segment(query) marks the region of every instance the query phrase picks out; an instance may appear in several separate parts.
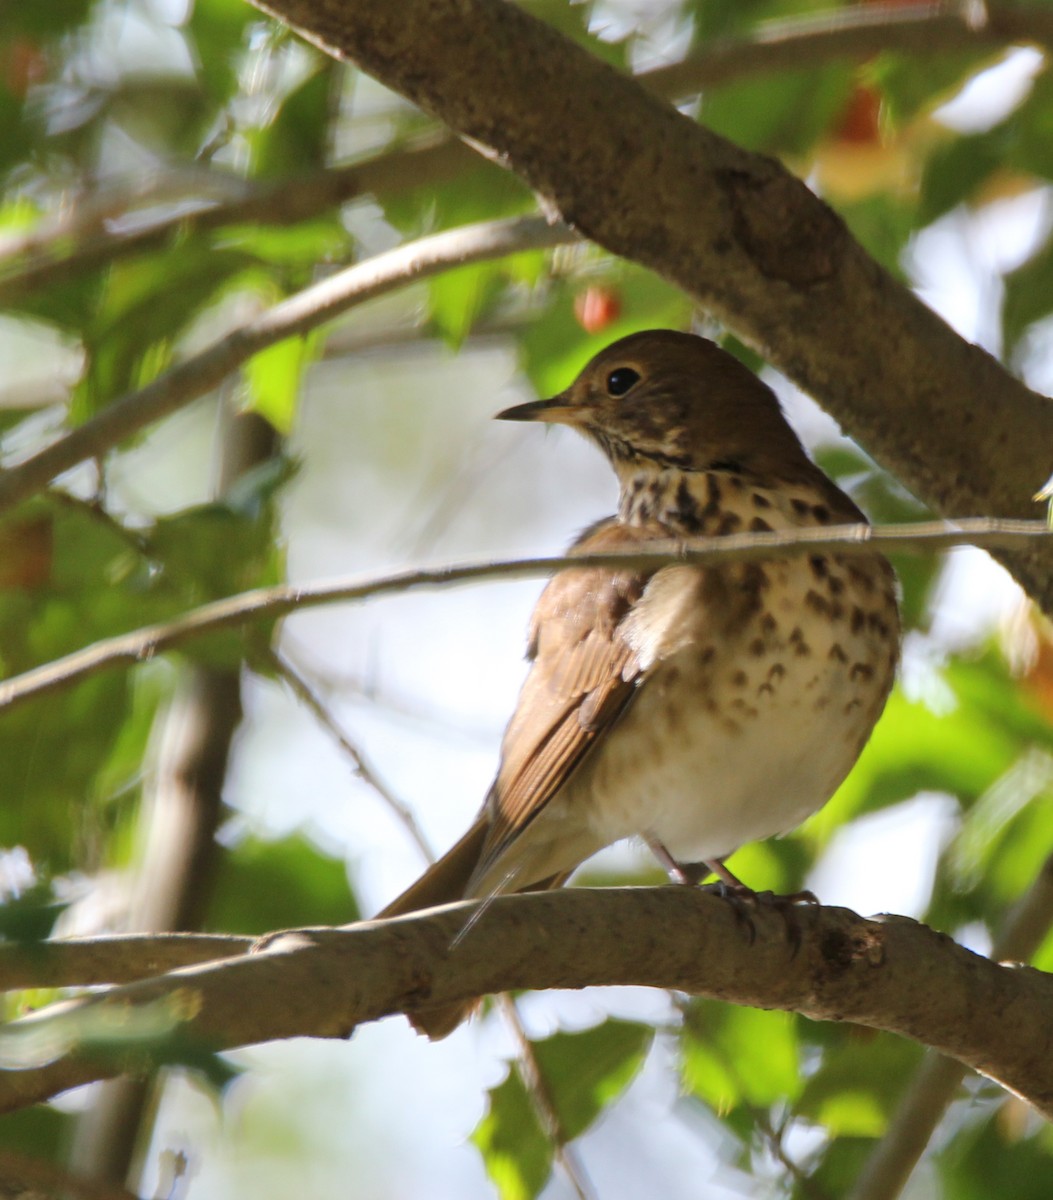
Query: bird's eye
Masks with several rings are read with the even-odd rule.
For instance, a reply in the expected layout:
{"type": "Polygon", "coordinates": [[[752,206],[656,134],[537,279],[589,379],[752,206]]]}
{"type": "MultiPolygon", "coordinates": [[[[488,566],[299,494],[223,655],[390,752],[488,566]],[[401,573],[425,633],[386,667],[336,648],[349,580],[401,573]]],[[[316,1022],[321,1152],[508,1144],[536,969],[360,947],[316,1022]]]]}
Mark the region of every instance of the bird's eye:
{"type": "Polygon", "coordinates": [[[624,396],[638,383],[641,377],[637,371],[629,367],[622,367],[611,371],[606,380],[606,387],[609,395],[616,398],[624,396]]]}

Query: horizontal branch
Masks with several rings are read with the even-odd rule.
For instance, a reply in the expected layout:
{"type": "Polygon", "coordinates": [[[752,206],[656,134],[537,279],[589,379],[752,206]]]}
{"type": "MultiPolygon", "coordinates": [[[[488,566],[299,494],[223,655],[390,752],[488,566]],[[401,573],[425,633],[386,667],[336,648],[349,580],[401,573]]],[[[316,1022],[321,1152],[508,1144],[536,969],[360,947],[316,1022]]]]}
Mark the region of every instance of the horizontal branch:
{"type": "Polygon", "coordinates": [[[140,933],[65,939],[42,942],[0,942],[0,992],[34,988],[54,988],[81,987],[130,982],[189,966],[248,953],[256,942],[254,938],[230,934],[170,933],[160,934],[140,933]]]}
{"type": "Polygon", "coordinates": [[[339,602],[351,602],[409,591],[421,587],[444,586],[486,579],[511,579],[551,574],[561,569],[584,566],[647,570],[672,564],[710,566],[733,561],[751,561],[836,548],[838,554],[865,554],[875,551],[922,553],[969,545],[988,548],[1016,546],[1053,537],[1053,530],[1044,522],[970,518],[950,524],[935,522],[884,526],[854,525],[832,526],[816,530],[745,533],[717,537],[688,548],[677,542],[656,545],[650,550],[549,556],[530,559],[485,560],[428,568],[410,568],[379,575],[353,576],[312,584],[285,584],[251,590],[193,609],[179,617],[102,640],[0,683],[0,711],[119,665],[132,665],[209,633],[261,621],[278,619],[301,609],[339,602]]]}
{"type": "Polygon", "coordinates": [[[231,331],[205,350],[171,368],[142,389],[126,394],[94,417],[14,466],[0,472],[0,512],[33,495],[58,475],[87,459],[100,457],[123,440],[207,393],[256,353],[284,339],[308,333],[354,307],[413,281],[426,278],[449,268],[573,241],[574,233],[537,215],[482,223],[452,229],[401,246],[343,270],[283,300],[255,318],[231,331]]]}
{"type": "Polygon", "coordinates": [[[260,942],[258,952],[181,970],[61,1005],[13,1023],[0,1032],[0,1062],[9,1069],[0,1074],[0,1110],[15,1108],[123,1069],[144,1071],[146,1047],[139,1044],[126,1062],[102,1065],[77,1048],[82,1029],[134,1028],[136,1015],[162,1024],[184,1044],[197,1042],[214,1050],[297,1036],[344,1038],[359,1024],[429,1003],[439,1005],[501,991],[615,985],[645,985],[707,996],[739,1004],[798,1012],[817,1020],[849,1021],[903,1035],[956,1058],[1027,1098],[1043,1115],[1053,1118],[1053,978],[1030,968],[995,964],[912,920],[892,916],[868,921],[844,909],[805,906],[796,910],[801,945],[790,943],[782,914],[762,905],[754,915],[755,939],[749,939],[731,905],[710,890],[668,887],[631,889],[579,889],[496,898],[476,918],[477,903],[457,904],[402,918],[333,929],[295,930],[260,942]]]}

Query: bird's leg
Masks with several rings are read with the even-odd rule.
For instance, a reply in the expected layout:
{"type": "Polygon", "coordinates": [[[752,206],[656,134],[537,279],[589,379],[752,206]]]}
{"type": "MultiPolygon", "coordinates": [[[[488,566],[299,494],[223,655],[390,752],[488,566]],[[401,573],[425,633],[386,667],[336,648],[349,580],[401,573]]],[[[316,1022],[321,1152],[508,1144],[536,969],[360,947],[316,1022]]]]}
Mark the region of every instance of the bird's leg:
{"type": "Polygon", "coordinates": [[[681,864],[676,861],[667,848],[660,840],[650,835],[645,835],[645,841],[648,847],[658,862],[666,872],[671,882],[680,885],[690,886],[698,883],[704,876],[698,872],[698,864],[681,864]]]}
{"type": "Polygon", "coordinates": [[[756,930],[749,909],[764,905],[776,909],[783,918],[787,937],[796,953],[801,943],[801,928],[792,909],[799,903],[819,904],[818,898],[810,891],[804,890],[784,895],[775,894],[769,890],[758,893],[743,882],[719,859],[705,860],[698,863],[679,863],[660,840],[651,836],[646,836],[647,845],[674,883],[685,885],[696,885],[710,873],[718,878],[713,890],[730,903],[738,924],[743,926],[751,943],[755,940],[756,930]]]}
{"type": "Polygon", "coordinates": [[[696,885],[709,874],[718,874],[719,882],[716,886],[718,893],[730,903],[737,922],[742,925],[751,945],[755,939],[756,933],[753,921],[746,909],[746,896],[752,899],[756,895],[718,861],[684,864],[678,863],[661,840],[646,834],[645,839],[648,846],[673,883],[688,886],[696,885]]]}

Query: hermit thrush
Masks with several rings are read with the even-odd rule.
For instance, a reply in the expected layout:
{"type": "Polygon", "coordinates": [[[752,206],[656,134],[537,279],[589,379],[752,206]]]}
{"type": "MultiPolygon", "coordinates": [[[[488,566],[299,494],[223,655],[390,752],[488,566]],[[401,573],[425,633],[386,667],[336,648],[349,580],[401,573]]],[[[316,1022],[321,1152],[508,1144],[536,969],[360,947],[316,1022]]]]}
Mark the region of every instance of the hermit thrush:
{"type": "MultiPolygon", "coordinates": [[[[892,569],[881,555],[851,556],[827,552],[705,567],[674,565],[648,570],[585,567],[563,570],[545,588],[533,613],[527,648],[531,667],[503,740],[499,770],[476,822],[453,848],[379,915],[387,917],[459,899],[560,886],[582,860],[619,839],[641,835],[679,878],[698,878],[697,863],[720,874],[722,860],[743,843],[789,831],[824,804],[852,767],[885,703],[898,657],[899,625],[892,569]]],[[[798,530],[865,519],[850,499],[807,457],[769,388],[735,358],[702,337],[656,330],[623,338],[595,356],[565,393],[498,413],[502,419],[570,424],[600,446],[618,475],[619,513],[588,529],[573,545],[571,554],[696,540],[743,531],[798,530]]],[[[447,1005],[413,1012],[414,1025],[434,1038],[448,1033],[471,1008],[447,1005]]]]}

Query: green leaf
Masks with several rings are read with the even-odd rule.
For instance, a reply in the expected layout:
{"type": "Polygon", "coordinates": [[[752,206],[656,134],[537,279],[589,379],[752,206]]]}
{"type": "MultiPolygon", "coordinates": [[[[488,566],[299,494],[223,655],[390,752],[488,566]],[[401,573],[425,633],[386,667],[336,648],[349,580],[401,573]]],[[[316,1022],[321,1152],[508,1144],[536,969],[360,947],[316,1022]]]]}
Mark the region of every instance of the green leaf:
{"type": "Polygon", "coordinates": [[[4,899],[0,906],[0,940],[19,942],[37,942],[45,940],[50,935],[55,923],[68,906],[68,902],[60,900],[56,897],[50,882],[42,880],[18,894],[4,899]]]}
{"type": "Polygon", "coordinates": [[[902,124],[924,109],[930,109],[947,100],[972,77],[1001,57],[1001,52],[982,50],[942,52],[938,55],[924,56],[888,52],[879,56],[865,68],[866,78],[881,89],[885,103],[885,116],[894,124],[902,124]]]}
{"type": "Polygon", "coordinates": [[[330,133],[330,109],[338,64],[329,59],[318,56],[316,69],[308,78],[285,97],[273,121],[250,137],[253,150],[253,175],[259,179],[278,179],[317,170],[325,161],[330,133]]]}
{"type": "Polygon", "coordinates": [[[1047,239],[1034,255],[1004,277],[1005,292],[1002,313],[1002,329],[1008,353],[1015,349],[1029,326],[1053,313],[1053,239],[1047,239]]]}
{"type": "Polygon", "coordinates": [[[71,416],[74,421],[83,421],[133,387],[143,386],[168,365],[176,338],[207,304],[238,274],[253,264],[251,258],[240,251],[218,250],[203,244],[191,243],[113,265],[94,311],[85,319],[84,336],[89,365],[72,395],[71,416]]]}
{"type": "Polygon", "coordinates": [[[610,1019],[584,1032],[558,1033],[534,1045],[534,1051],[564,1135],[569,1139],[579,1136],[622,1093],[640,1070],[655,1032],[651,1026],[614,1019],[610,1019]]]}
{"type": "Polygon", "coordinates": [[[875,259],[898,279],[905,282],[906,276],[902,266],[902,256],[911,235],[917,226],[924,223],[918,216],[914,203],[888,192],[879,192],[859,200],[841,202],[837,208],[852,234],[875,259]]]}
{"type": "Polygon", "coordinates": [[[223,102],[237,86],[238,52],[244,48],[249,27],[259,21],[259,16],[240,0],[194,0],[187,26],[196,54],[198,72],[205,90],[218,102],[223,102]]]}
{"type": "Polygon", "coordinates": [[[297,411],[301,384],[306,370],[316,358],[323,340],[319,330],[305,336],[288,338],[254,355],[243,368],[249,392],[248,408],[260,414],[281,434],[288,435],[293,427],[297,411]]]}
{"type": "Polygon", "coordinates": [[[502,291],[503,270],[500,263],[492,262],[462,267],[445,272],[428,282],[429,303],[428,308],[430,318],[446,342],[454,349],[459,348],[477,319],[485,313],[502,291]]]}
{"type": "Polygon", "coordinates": [[[802,1088],[795,1015],[728,1005],[715,1001],[696,1001],[690,1007],[681,1036],[681,1079],[691,1092],[719,1113],[726,1112],[744,1102],[756,1108],[794,1100],[802,1088]]]}
{"type": "Polygon", "coordinates": [[[533,1200],[543,1188],[551,1172],[553,1157],[552,1144],[541,1128],[532,1102],[517,1073],[511,1070],[504,1082],[489,1091],[489,1108],[470,1137],[479,1150],[488,1174],[502,1200],[533,1200]]]}
{"type": "Polygon", "coordinates": [[[747,149],[769,153],[800,155],[808,151],[843,110],[854,87],[855,73],[852,68],[837,66],[821,70],[809,69],[744,79],[712,90],[704,96],[699,118],[708,128],[747,149]]]}
{"type": "MultiPolygon", "coordinates": [[[[564,1135],[568,1140],[582,1134],[628,1085],[641,1067],[654,1033],[651,1027],[625,1021],[611,1020],[581,1033],[559,1033],[533,1046],[545,1087],[564,1135]]],[[[489,1093],[489,1107],[472,1136],[502,1200],[529,1200],[539,1194],[552,1170],[553,1150],[550,1140],[541,1127],[533,1104],[517,1073],[512,1070],[506,1079],[489,1093]]]]}
{"type": "Polygon", "coordinates": [[[808,1077],[795,1108],[797,1113],[824,1127],[835,1137],[877,1137],[884,1133],[889,1118],[922,1058],[922,1048],[905,1039],[852,1026],[833,1029],[818,1068],[808,1077]]]}
{"type": "Polygon", "coordinates": [[[963,136],[937,146],[931,151],[924,164],[918,213],[918,225],[927,225],[971,197],[990,176],[1003,165],[1009,139],[1004,125],[992,130],[969,136],[963,136]]]}
{"type": "Polygon", "coordinates": [[[956,1200],[988,1200],[995,1196],[1011,1197],[1015,1200],[1048,1200],[1053,1179],[1053,1149],[1046,1130],[1026,1136],[1014,1135],[1012,1123],[1006,1119],[1004,1104],[990,1116],[971,1129],[967,1127],[936,1157],[937,1164],[946,1195],[956,1200]]]}
{"type": "Polygon", "coordinates": [[[298,834],[272,842],[251,836],[241,839],[223,856],[210,906],[207,928],[218,931],[257,935],[292,925],[303,926],[344,924],[358,919],[361,914],[349,885],[345,861],[328,856],[305,837],[298,834]]]}

